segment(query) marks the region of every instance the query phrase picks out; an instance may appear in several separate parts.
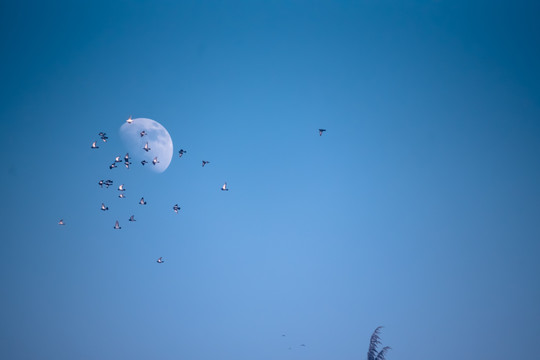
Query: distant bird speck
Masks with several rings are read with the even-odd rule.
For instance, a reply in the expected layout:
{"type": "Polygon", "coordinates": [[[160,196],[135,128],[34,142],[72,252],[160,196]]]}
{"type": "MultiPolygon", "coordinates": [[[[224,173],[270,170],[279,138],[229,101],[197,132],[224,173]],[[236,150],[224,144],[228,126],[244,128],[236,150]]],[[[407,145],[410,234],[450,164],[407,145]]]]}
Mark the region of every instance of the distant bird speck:
{"type": "Polygon", "coordinates": [[[126,160],[125,165],[126,169],[129,169],[129,166],[131,163],[127,161],[126,160]]]}
{"type": "Polygon", "coordinates": [[[121,157],[122,156],[118,156],[115,158],[115,162],[122,162],[121,157]]]}
{"type": "Polygon", "coordinates": [[[130,223],[131,222],[137,221],[134,219],[134,215],[131,215],[129,219],[130,223]]]}
{"type": "Polygon", "coordinates": [[[129,158],[129,153],[126,153],[125,157],[124,155],[124,160],[125,162],[129,162],[130,156],[129,158]]]}
{"type": "Polygon", "coordinates": [[[91,146],[92,149],[95,149],[100,148],[96,145],[96,141],[94,141],[91,146]]]}
{"type": "Polygon", "coordinates": [[[64,219],[60,219],[58,223],[58,225],[65,225],[64,221],[62,220],[64,219]]]}
{"type": "Polygon", "coordinates": [[[103,179],[102,181],[101,179],[98,184],[99,184],[100,187],[103,187],[104,183],[103,179]]]}
{"type": "Polygon", "coordinates": [[[123,193],[119,194],[118,198],[119,197],[120,198],[125,198],[126,197],[123,193]]]}
{"type": "Polygon", "coordinates": [[[143,196],[139,202],[139,204],[144,205],[148,204],[147,203],[144,199],[143,196]]]}
{"type": "Polygon", "coordinates": [[[142,160],[141,163],[143,166],[148,162],[146,160],[142,160]]]}
{"type": "Polygon", "coordinates": [[[146,130],[145,132],[144,130],[140,132],[140,136],[142,137],[146,135],[147,135],[146,130]]]}
{"type": "Polygon", "coordinates": [[[221,188],[222,191],[228,191],[229,189],[227,187],[227,182],[225,182],[221,188]]]}
{"type": "Polygon", "coordinates": [[[121,229],[121,226],[120,228],[119,223],[117,219],[114,226],[114,229],[121,229]]]}
{"type": "Polygon", "coordinates": [[[146,142],[145,146],[142,148],[147,152],[152,149],[148,146],[148,142],[146,142]]]}
{"type": "Polygon", "coordinates": [[[99,135],[103,142],[106,142],[108,138],[109,137],[107,137],[105,132],[101,132],[97,135],[99,135]]]}
{"type": "Polygon", "coordinates": [[[125,121],[129,124],[131,124],[133,122],[131,114],[128,119],[125,121]]]}
{"type": "Polygon", "coordinates": [[[112,163],[109,167],[111,169],[116,168],[117,167],[116,163],[112,163]]]}
{"type": "Polygon", "coordinates": [[[155,165],[160,162],[157,160],[159,158],[155,157],[154,158],[152,161],[153,165],[155,165]]]}
{"type": "Polygon", "coordinates": [[[163,261],[161,256],[157,261],[157,263],[164,263],[164,259],[163,261]]]}
{"type": "Polygon", "coordinates": [[[119,191],[125,191],[125,189],[124,184],[121,184],[118,188],[119,191]]]}
{"type": "Polygon", "coordinates": [[[102,203],[101,206],[101,210],[104,211],[108,210],[109,208],[104,205],[104,203],[102,203]]]}
{"type": "Polygon", "coordinates": [[[322,136],[323,132],[327,131],[325,130],[327,129],[319,129],[319,135],[322,136]]]}
{"type": "Polygon", "coordinates": [[[173,207],[173,211],[174,209],[175,213],[179,213],[177,212],[182,208],[177,205],[179,204],[175,204],[173,207]]]}
{"type": "Polygon", "coordinates": [[[103,183],[105,184],[107,188],[113,184],[113,181],[111,180],[107,180],[103,183]]]}
{"type": "Polygon", "coordinates": [[[208,161],[203,160],[202,163],[202,167],[203,167],[210,162],[208,161]]]}
{"type": "Polygon", "coordinates": [[[179,157],[183,157],[181,156],[188,151],[185,150],[183,149],[180,149],[179,152],[179,157]]]}

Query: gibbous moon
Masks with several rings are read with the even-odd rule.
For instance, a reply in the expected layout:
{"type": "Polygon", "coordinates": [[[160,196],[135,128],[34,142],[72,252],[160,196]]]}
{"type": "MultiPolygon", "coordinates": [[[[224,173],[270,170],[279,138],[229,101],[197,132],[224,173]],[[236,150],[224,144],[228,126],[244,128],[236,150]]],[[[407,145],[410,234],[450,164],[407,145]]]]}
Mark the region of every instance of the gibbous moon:
{"type": "Polygon", "coordinates": [[[171,161],[173,153],[173,145],[172,140],[167,130],[160,124],[153,120],[145,118],[136,118],[130,123],[125,122],[120,128],[120,137],[127,148],[133,164],[132,166],[140,167],[142,159],[147,161],[144,167],[156,172],[161,173],[167,169],[171,161]],[[159,162],[155,165],[151,164],[155,156],[159,162]],[[144,151],[145,143],[148,143],[149,151],[144,151]],[[147,134],[141,137],[143,131],[147,134]]]}

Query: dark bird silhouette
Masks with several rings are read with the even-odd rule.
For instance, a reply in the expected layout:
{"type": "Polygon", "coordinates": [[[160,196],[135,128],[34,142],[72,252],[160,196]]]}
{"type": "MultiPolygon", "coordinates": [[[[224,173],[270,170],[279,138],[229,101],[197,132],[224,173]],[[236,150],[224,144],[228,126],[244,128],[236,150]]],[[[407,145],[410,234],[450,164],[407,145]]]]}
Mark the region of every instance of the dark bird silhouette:
{"type": "Polygon", "coordinates": [[[103,141],[104,142],[106,142],[108,138],[109,137],[107,137],[105,132],[101,132],[98,134],[103,141]]]}
{"type": "Polygon", "coordinates": [[[113,162],[109,167],[111,169],[116,168],[117,167],[116,163],[113,162]]]}
{"type": "Polygon", "coordinates": [[[65,225],[64,221],[62,220],[64,219],[60,219],[58,223],[58,225],[65,225]]]}
{"type": "Polygon", "coordinates": [[[160,162],[157,160],[157,157],[154,157],[153,161],[152,159],[152,164],[155,165],[160,162]]]}
{"type": "Polygon", "coordinates": [[[137,221],[134,219],[134,215],[131,215],[129,219],[130,223],[131,222],[137,221]]]}
{"type": "Polygon", "coordinates": [[[147,203],[144,199],[143,196],[139,202],[139,204],[144,205],[148,204],[147,203]]]}
{"type": "Polygon", "coordinates": [[[125,162],[129,162],[130,159],[129,154],[130,153],[126,153],[125,157],[124,155],[124,160],[125,162]]]}
{"type": "Polygon", "coordinates": [[[121,229],[121,226],[120,228],[119,223],[117,219],[114,226],[114,229],[121,229]]]}
{"type": "Polygon", "coordinates": [[[104,203],[102,203],[101,206],[101,210],[104,211],[108,210],[109,208],[104,205],[104,203]]]}
{"type": "Polygon", "coordinates": [[[323,132],[327,131],[325,130],[327,129],[319,129],[319,135],[322,136],[323,132]]]}
{"type": "Polygon", "coordinates": [[[102,181],[101,179],[98,184],[99,184],[100,187],[103,187],[104,183],[103,179],[102,181]]]}
{"type": "Polygon", "coordinates": [[[202,167],[203,167],[210,162],[208,161],[204,161],[203,159],[202,163],[202,167]]]}
{"type": "Polygon", "coordinates": [[[125,166],[128,170],[131,163],[127,161],[125,162],[125,166]]]}
{"type": "Polygon", "coordinates": [[[101,132],[97,134],[101,137],[106,135],[106,133],[105,132],[101,132]]]}
{"type": "Polygon", "coordinates": [[[100,148],[96,145],[96,141],[94,141],[91,146],[92,149],[95,149],[100,148]]]}
{"type": "Polygon", "coordinates": [[[181,156],[188,151],[185,150],[183,149],[180,149],[179,152],[179,157],[183,157],[181,156]]]}
{"type": "Polygon", "coordinates": [[[174,209],[175,213],[179,213],[177,212],[182,208],[177,205],[179,204],[175,204],[173,207],[173,211],[174,209]]]}
{"type": "Polygon", "coordinates": [[[147,152],[152,149],[148,146],[148,142],[146,142],[145,146],[142,148],[147,152]]]}
{"type": "Polygon", "coordinates": [[[107,188],[113,184],[113,181],[111,180],[106,180],[104,183],[107,188]]]}
{"type": "Polygon", "coordinates": [[[157,261],[157,263],[164,263],[164,259],[163,261],[161,256],[157,261]]]}
{"type": "Polygon", "coordinates": [[[383,326],[380,326],[376,328],[371,337],[368,351],[367,356],[367,360],[385,360],[385,355],[387,351],[392,349],[388,346],[383,347],[380,351],[376,350],[381,343],[379,333],[380,335],[380,330],[383,326]]]}
{"type": "Polygon", "coordinates": [[[140,132],[140,136],[142,137],[146,135],[147,135],[146,131],[144,130],[140,132]]]}
{"type": "Polygon", "coordinates": [[[227,187],[227,182],[225,182],[221,188],[222,191],[228,191],[229,189],[227,187]]]}
{"type": "Polygon", "coordinates": [[[148,162],[146,160],[142,160],[141,163],[143,166],[148,162]]]}

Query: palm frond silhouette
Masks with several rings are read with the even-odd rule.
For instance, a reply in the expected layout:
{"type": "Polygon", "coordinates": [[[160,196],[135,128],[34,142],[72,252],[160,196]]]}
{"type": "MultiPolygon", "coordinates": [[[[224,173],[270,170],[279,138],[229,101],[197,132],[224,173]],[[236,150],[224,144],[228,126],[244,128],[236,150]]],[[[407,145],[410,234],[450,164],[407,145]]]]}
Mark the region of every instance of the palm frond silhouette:
{"type": "Polygon", "coordinates": [[[383,347],[379,352],[377,347],[381,344],[380,337],[380,331],[382,327],[381,325],[375,329],[370,339],[369,350],[368,348],[367,359],[370,360],[385,360],[385,356],[388,350],[392,349],[388,346],[383,347]]]}

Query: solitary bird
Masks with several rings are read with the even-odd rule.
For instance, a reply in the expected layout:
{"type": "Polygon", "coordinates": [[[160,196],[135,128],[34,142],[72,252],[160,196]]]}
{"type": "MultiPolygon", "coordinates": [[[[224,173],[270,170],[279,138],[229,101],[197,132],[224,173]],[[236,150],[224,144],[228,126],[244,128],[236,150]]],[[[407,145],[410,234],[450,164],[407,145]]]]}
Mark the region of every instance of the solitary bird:
{"type": "Polygon", "coordinates": [[[179,204],[175,204],[173,207],[173,209],[177,214],[178,212],[178,211],[182,208],[177,205],[179,204]]]}
{"type": "Polygon", "coordinates": [[[157,261],[157,263],[164,263],[164,259],[163,261],[161,256],[157,261]]]}
{"type": "Polygon", "coordinates": [[[115,158],[115,162],[122,162],[121,157],[122,156],[118,156],[115,158]]]}
{"type": "Polygon", "coordinates": [[[202,167],[203,167],[210,162],[208,161],[204,161],[203,159],[202,163],[202,167]]]}
{"type": "Polygon", "coordinates": [[[121,229],[121,226],[120,228],[119,223],[117,219],[114,226],[114,229],[121,229]]]}
{"type": "Polygon", "coordinates": [[[108,210],[109,208],[104,205],[104,203],[102,203],[101,206],[101,210],[104,211],[108,210]]]}
{"type": "Polygon", "coordinates": [[[119,191],[125,191],[124,184],[121,184],[118,188],[119,191]]]}
{"type": "Polygon", "coordinates": [[[229,189],[227,187],[227,182],[225,182],[221,188],[222,191],[228,191],[229,189]]]}
{"type": "Polygon", "coordinates": [[[121,195],[120,193],[118,197],[121,198],[125,198],[125,196],[122,192],[121,195]]]}
{"type": "Polygon", "coordinates": [[[148,204],[147,203],[144,199],[143,197],[142,197],[139,203],[139,204],[144,205],[148,204]]]}
{"type": "Polygon", "coordinates": [[[143,166],[148,162],[146,160],[142,160],[141,163],[143,166]]]}
{"type": "Polygon", "coordinates": [[[148,142],[146,142],[145,146],[142,148],[147,152],[152,149],[148,146],[148,142]]]}
{"type": "Polygon", "coordinates": [[[140,136],[142,137],[146,135],[147,135],[146,131],[144,130],[140,132],[140,136]]]}
{"type": "Polygon", "coordinates": [[[64,219],[60,219],[58,223],[58,225],[65,225],[64,221],[62,220],[64,219]]]}
{"type": "Polygon", "coordinates": [[[131,114],[128,119],[125,121],[129,124],[131,124],[133,122],[131,114]]]}
{"type": "Polygon", "coordinates": [[[111,169],[116,168],[117,167],[116,163],[113,162],[109,167],[111,169]]]}
{"type": "Polygon", "coordinates": [[[92,149],[95,149],[100,148],[96,145],[96,141],[94,141],[91,146],[92,149]]]}
{"type": "Polygon", "coordinates": [[[98,184],[101,186],[99,187],[103,187],[104,181],[102,180],[100,180],[98,184]]]}
{"type": "Polygon", "coordinates": [[[323,132],[327,131],[325,130],[327,129],[319,129],[319,135],[322,136],[323,132]]]}
{"type": "Polygon", "coordinates": [[[157,160],[157,157],[153,157],[155,158],[152,160],[153,165],[155,165],[160,162],[157,160]]]}
{"type": "Polygon", "coordinates": [[[179,152],[179,157],[182,157],[183,154],[187,152],[188,151],[183,150],[185,149],[180,149],[179,152]]]}
{"type": "Polygon", "coordinates": [[[129,219],[130,223],[131,222],[137,221],[134,219],[134,215],[131,215],[129,219]]]}

